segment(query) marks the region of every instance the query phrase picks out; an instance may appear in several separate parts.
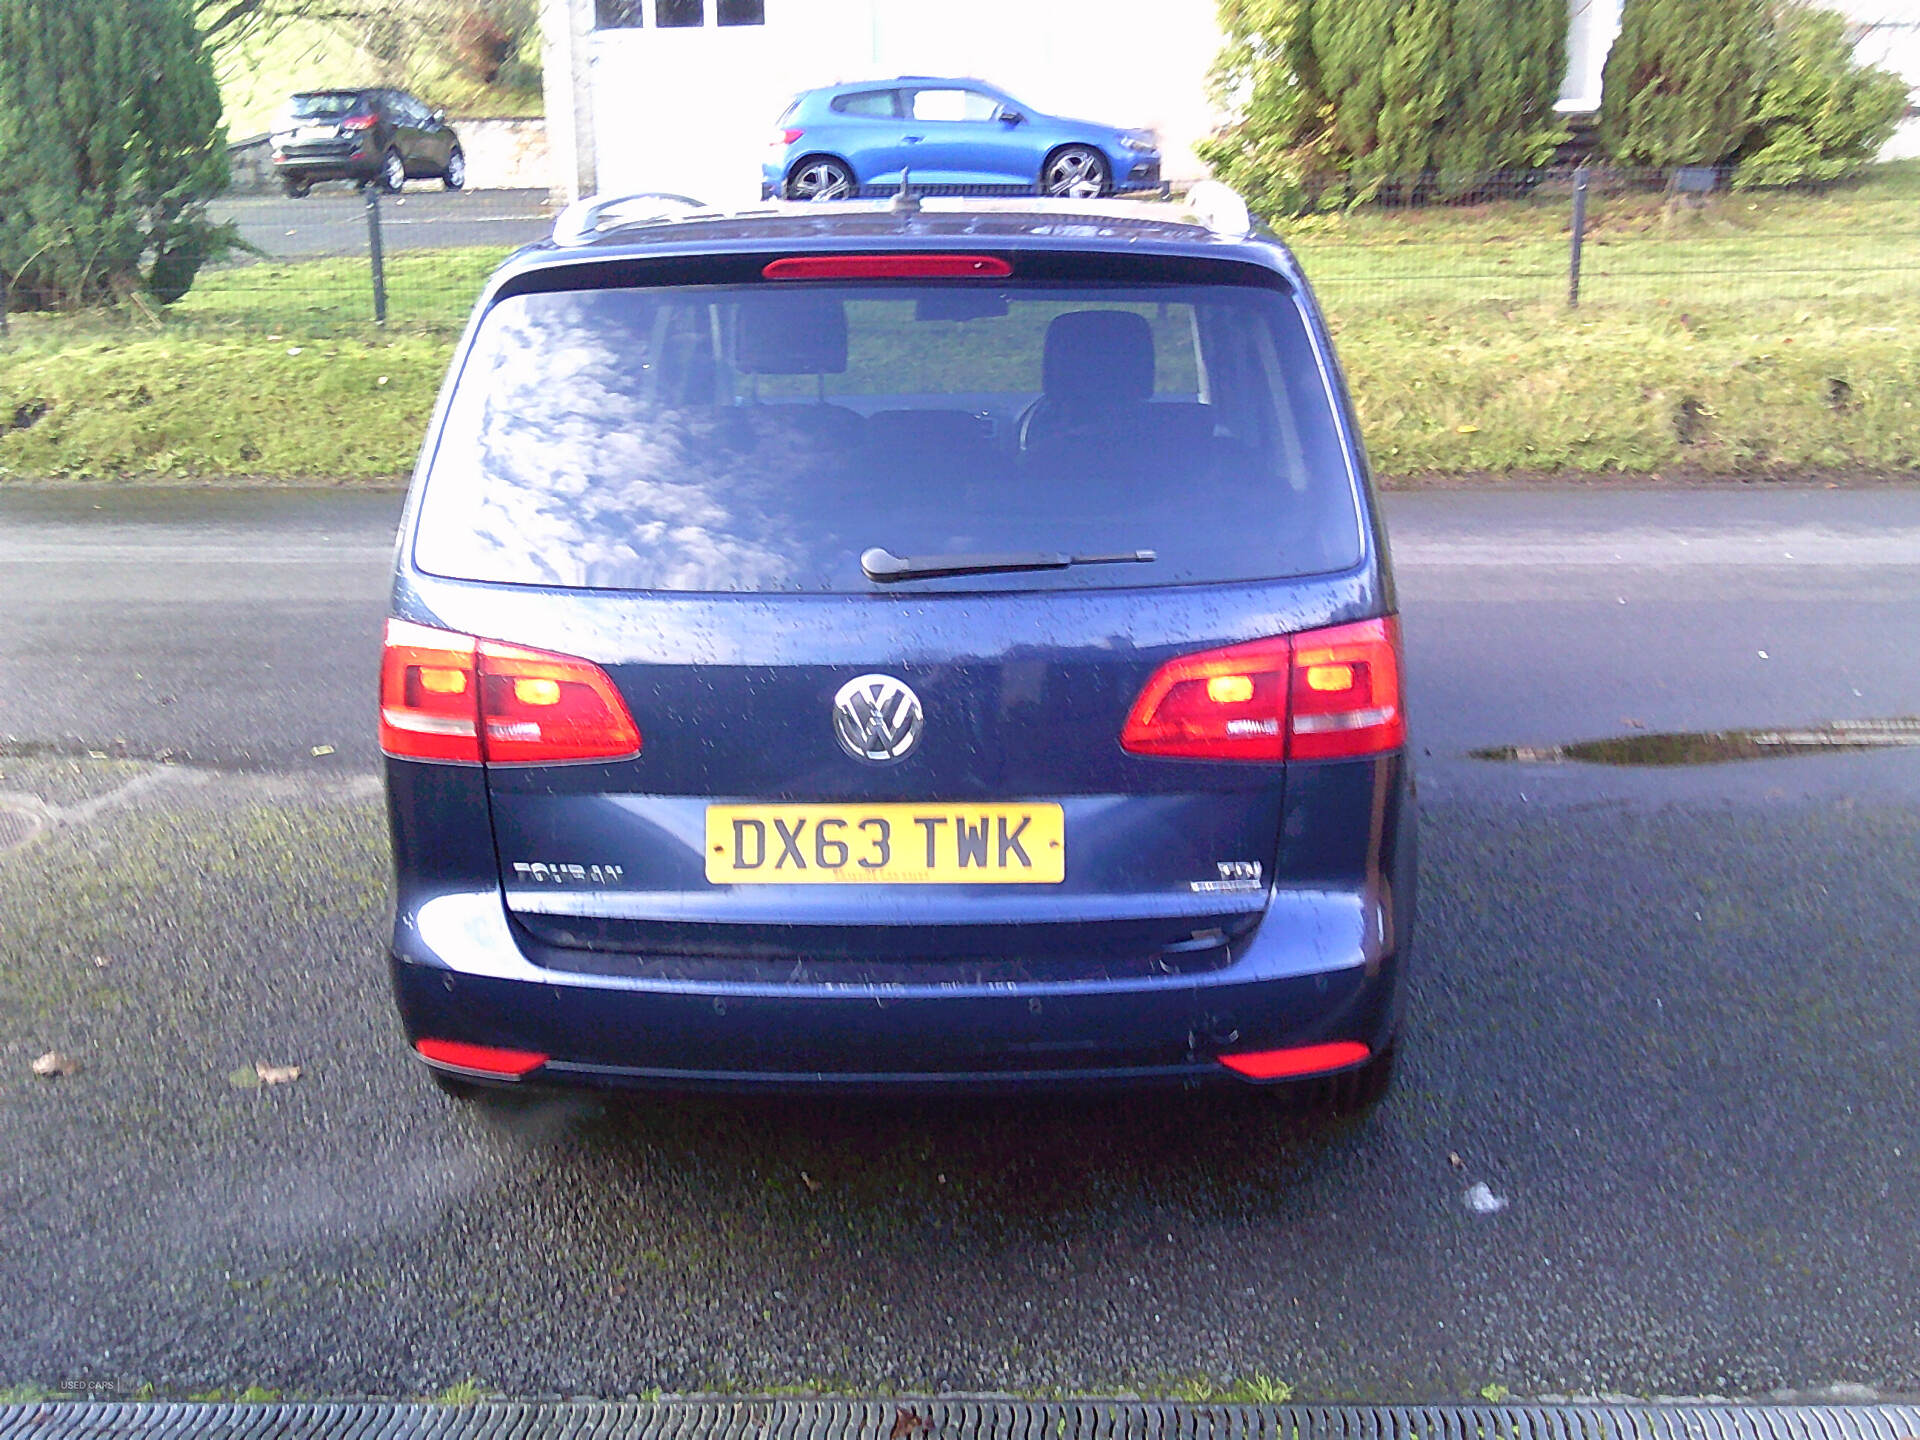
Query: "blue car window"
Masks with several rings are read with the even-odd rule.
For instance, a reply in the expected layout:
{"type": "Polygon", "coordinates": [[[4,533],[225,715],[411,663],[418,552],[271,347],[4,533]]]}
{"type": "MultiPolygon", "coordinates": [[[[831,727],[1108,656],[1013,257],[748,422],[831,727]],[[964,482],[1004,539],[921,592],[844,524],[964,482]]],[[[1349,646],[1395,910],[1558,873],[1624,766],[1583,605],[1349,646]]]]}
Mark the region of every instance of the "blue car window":
{"type": "Polygon", "coordinates": [[[1295,298],[1284,291],[1242,286],[930,286],[851,284],[798,287],[698,287],[531,293],[504,298],[486,314],[455,387],[426,485],[414,557],[426,572],[463,579],[585,588],[714,592],[871,593],[859,556],[876,545],[904,557],[960,553],[1155,551],[1153,563],[914,581],[916,590],[1096,588],[1254,580],[1348,569],[1362,558],[1357,502],[1331,394],[1295,298]]]}
{"type": "Polygon", "coordinates": [[[830,108],[837,113],[860,117],[879,118],[896,118],[899,113],[897,92],[890,90],[860,92],[837,96],[831,101],[830,108]]]}

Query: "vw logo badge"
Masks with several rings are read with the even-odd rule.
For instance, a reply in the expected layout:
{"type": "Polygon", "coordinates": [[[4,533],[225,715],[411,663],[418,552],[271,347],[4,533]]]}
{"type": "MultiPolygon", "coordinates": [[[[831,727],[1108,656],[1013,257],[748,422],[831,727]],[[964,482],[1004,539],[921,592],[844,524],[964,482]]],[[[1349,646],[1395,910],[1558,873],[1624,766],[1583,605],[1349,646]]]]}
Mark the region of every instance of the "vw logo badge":
{"type": "Polygon", "coordinates": [[[855,758],[878,763],[897,761],[911,752],[917,744],[923,728],[923,710],[918,696],[902,680],[883,674],[865,674],[851,680],[841,687],[833,701],[834,729],[842,748],[855,758]]]}

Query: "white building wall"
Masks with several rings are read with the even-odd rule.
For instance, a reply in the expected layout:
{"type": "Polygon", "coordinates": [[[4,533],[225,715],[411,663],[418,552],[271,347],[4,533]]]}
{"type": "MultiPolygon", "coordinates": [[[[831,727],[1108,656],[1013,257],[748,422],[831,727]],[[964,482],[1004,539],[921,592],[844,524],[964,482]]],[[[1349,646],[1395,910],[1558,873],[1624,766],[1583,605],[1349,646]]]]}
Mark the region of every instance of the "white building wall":
{"type": "MultiPolygon", "coordinates": [[[[1895,71],[1906,79],[1913,102],[1920,102],[1920,0],[1845,0],[1836,7],[1851,20],[1856,37],[1855,54],[1861,61],[1895,71]]],[[[1880,159],[1920,159],[1920,115],[1911,114],[1880,154],[1880,159]]]]}
{"type": "Polygon", "coordinates": [[[963,6],[924,0],[765,0],[766,24],[720,28],[712,24],[715,0],[708,0],[706,26],[591,30],[593,0],[545,0],[547,34],[574,38],[584,15],[588,31],[578,44],[591,113],[573,128],[592,147],[589,165],[569,165],[558,129],[555,136],[558,187],[570,193],[666,190],[725,205],[758,199],[762,154],[780,111],[795,92],[840,81],[910,74],[979,77],[1004,88],[1037,111],[1159,129],[1167,146],[1166,175],[1180,181],[1203,175],[1191,146],[1215,124],[1206,81],[1220,43],[1211,0],[970,0],[963,6]]]}
{"type": "Polygon", "coordinates": [[[1569,22],[1567,52],[1568,70],[1555,108],[1563,113],[1594,112],[1600,107],[1604,64],[1621,27],[1622,0],[1568,0],[1569,22]]]}

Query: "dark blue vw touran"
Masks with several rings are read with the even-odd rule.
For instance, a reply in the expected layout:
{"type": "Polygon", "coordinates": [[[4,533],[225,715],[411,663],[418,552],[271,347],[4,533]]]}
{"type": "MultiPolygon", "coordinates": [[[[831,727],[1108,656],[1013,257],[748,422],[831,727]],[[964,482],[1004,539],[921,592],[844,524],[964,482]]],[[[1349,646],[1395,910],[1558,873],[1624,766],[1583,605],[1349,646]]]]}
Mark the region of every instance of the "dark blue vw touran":
{"type": "Polygon", "coordinates": [[[408,1042],[449,1090],[518,1084],[967,1091],[1135,1082],[1300,1083],[1347,1107],[1379,1095],[1393,1055],[1414,904],[1413,819],[1394,590],[1366,463],[1327,331],[1294,259],[1217,185],[1190,210],[1109,202],[850,202],[721,214],[657,196],[573,207],[548,241],[510,258],[484,290],[435,412],[401,528],[379,699],[398,884],[392,971],[408,1042]]]}

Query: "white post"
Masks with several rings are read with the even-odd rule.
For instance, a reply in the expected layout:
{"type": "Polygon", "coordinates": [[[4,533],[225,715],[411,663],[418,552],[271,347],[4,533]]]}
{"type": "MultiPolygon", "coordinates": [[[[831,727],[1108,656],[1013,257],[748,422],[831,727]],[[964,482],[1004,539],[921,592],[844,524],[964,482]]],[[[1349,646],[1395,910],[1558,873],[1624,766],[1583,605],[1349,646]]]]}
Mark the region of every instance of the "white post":
{"type": "Polygon", "coordinates": [[[543,85],[552,168],[551,184],[556,199],[571,201],[596,190],[596,165],[591,63],[595,17],[595,0],[542,0],[543,85]]]}

